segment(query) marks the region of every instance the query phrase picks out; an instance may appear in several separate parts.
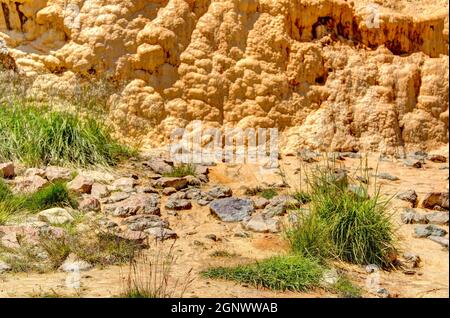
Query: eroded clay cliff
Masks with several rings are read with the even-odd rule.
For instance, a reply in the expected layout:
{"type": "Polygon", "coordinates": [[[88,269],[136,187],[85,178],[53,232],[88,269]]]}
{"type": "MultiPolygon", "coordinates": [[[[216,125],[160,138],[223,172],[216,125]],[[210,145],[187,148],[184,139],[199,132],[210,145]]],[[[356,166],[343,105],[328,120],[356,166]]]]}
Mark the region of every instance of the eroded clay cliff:
{"type": "Polygon", "coordinates": [[[158,145],[167,141],[173,128],[186,126],[198,119],[213,127],[234,126],[243,127],[278,127],[282,132],[284,149],[291,151],[301,147],[340,151],[375,150],[392,153],[405,149],[430,149],[448,143],[448,0],[399,1],[389,0],[368,1],[320,0],[16,0],[0,0],[0,35],[19,69],[36,79],[36,85],[53,86],[69,91],[76,75],[88,77],[105,76],[112,80],[125,83],[123,90],[111,96],[110,115],[112,121],[125,138],[142,140],[146,145],[158,145]]]}

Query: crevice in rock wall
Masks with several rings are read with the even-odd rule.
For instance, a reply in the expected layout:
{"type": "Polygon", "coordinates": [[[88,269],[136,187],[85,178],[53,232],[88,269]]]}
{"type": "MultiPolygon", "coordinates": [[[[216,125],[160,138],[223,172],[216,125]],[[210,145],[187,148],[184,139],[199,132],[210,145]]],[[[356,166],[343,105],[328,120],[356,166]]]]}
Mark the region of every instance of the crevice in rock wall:
{"type": "Polygon", "coordinates": [[[7,30],[12,30],[10,19],[10,11],[8,5],[8,4],[2,2],[1,5],[3,15],[7,30]]]}
{"type": "Polygon", "coordinates": [[[15,7],[18,14],[20,25],[20,29],[23,33],[23,27],[27,20],[28,20],[24,13],[20,10],[20,7],[21,3],[15,2],[15,7]]]}

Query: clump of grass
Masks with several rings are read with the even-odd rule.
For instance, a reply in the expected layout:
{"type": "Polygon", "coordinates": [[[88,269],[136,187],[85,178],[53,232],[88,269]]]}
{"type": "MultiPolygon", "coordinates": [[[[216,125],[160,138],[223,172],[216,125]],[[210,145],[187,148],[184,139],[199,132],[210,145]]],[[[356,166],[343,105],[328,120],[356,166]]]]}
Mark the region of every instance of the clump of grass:
{"type": "Polygon", "coordinates": [[[294,199],[295,199],[302,204],[305,204],[311,202],[311,195],[309,193],[302,191],[298,191],[293,194],[294,199]]]}
{"type": "Polygon", "coordinates": [[[69,192],[65,184],[61,182],[52,183],[32,194],[18,195],[13,194],[7,185],[0,179],[0,224],[4,224],[13,217],[19,216],[25,212],[37,212],[54,207],[70,207],[75,208],[77,204],[76,200],[72,196],[69,192]]]}
{"type": "MultiPolygon", "coordinates": [[[[388,267],[392,265],[392,255],[396,253],[394,228],[390,217],[387,213],[387,208],[389,201],[383,198],[378,187],[372,196],[363,196],[357,195],[348,188],[349,180],[345,173],[341,171],[328,166],[315,169],[308,177],[308,184],[311,191],[310,218],[299,218],[300,223],[293,226],[287,233],[293,251],[303,253],[317,255],[327,255],[331,250],[334,257],[347,262],[358,264],[376,264],[382,267],[388,267]],[[312,237],[316,229],[319,237],[325,241],[322,248],[318,240],[312,237]],[[328,241],[332,241],[331,247],[328,241]]],[[[360,186],[367,193],[367,185],[361,184],[360,186]]]]}
{"type": "Polygon", "coordinates": [[[207,278],[224,279],[236,281],[242,283],[253,285],[253,286],[285,291],[287,290],[300,292],[309,290],[320,286],[321,281],[323,274],[323,268],[316,260],[298,255],[289,255],[287,256],[280,256],[274,257],[252,264],[233,267],[221,267],[211,268],[203,272],[202,275],[207,278]]]}
{"type": "Polygon", "coordinates": [[[28,196],[24,201],[24,208],[32,212],[39,211],[50,208],[55,207],[63,207],[68,206],[74,208],[76,207],[77,203],[76,201],[70,194],[65,183],[61,182],[56,182],[47,186],[28,196]]]}
{"type": "Polygon", "coordinates": [[[37,246],[31,246],[25,242],[21,243],[21,247],[17,249],[11,249],[0,245],[0,255],[7,264],[10,265],[13,272],[28,272],[33,271],[42,272],[46,272],[54,270],[60,267],[66,258],[72,253],[76,254],[80,258],[95,266],[119,265],[129,262],[133,259],[137,251],[141,250],[142,246],[130,241],[120,239],[109,233],[100,233],[87,236],[68,232],[62,237],[55,237],[47,235],[41,236],[37,246]],[[47,257],[44,259],[40,256],[43,251],[47,257]]]}
{"type": "Polygon", "coordinates": [[[122,298],[167,298],[178,297],[182,298],[189,285],[193,282],[190,270],[182,281],[173,277],[173,267],[177,259],[173,251],[174,244],[169,249],[161,248],[156,245],[155,252],[150,257],[141,253],[130,261],[127,281],[123,291],[120,296],[122,298]]]}
{"type": "Polygon", "coordinates": [[[0,161],[19,161],[31,166],[44,165],[76,165],[80,166],[99,165],[113,165],[123,158],[132,155],[132,151],[116,142],[112,137],[108,129],[101,125],[92,118],[82,119],[76,115],[54,111],[41,107],[19,105],[15,104],[11,106],[0,105],[0,161]]]}
{"type": "Polygon", "coordinates": [[[171,168],[171,171],[163,174],[164,177],[179,177],[192,176],[196,176],[197,174],[195,165],[191,164],[182,164],[171,168]]]}
{"type": "Polygon", "coordinates": [[[344,276],[340,276],[337,281],[332,287],[332,289],[335,293],[339,294],[340,297],[345,298],[361,298],[361,294],[362,292],[361,288],[360,288],[352,283],[349,279],[344,276]]]}

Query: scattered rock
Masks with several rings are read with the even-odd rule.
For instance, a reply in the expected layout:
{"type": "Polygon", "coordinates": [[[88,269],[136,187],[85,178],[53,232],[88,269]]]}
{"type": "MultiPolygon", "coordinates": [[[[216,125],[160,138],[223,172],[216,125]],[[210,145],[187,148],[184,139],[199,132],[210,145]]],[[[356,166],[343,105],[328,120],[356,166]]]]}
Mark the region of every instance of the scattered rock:
{"type": "Polygon", "coordinates": [[[40,177],[45,178],[46,174],[45,170],[44,169],[36,168],[30,168],[25,171],[24,176],[27,177],[35,176],[36,175],[40,177]]]}
{"type": "Polygon", "coordinates": [[[134,188],[137,183],[137,181],[133,178],[126,177],[122,177],[114,181],[111,188],[115,191],[121,191],[129,193],[134,191],[134,188]]]}
{"type": "Polygon", "coordinates": [[[195,168],[197,174],[200,175],[208,175],[209,173],[209,168],[206,166],[201,165],[197,165],[195,168]]]}
{"type": "Polygon", "coordinates": [[[337,283],[339,279],[339,275],[336,269],[332,268],[334,269],[327,270],[324,272],[322,277],[321,282],[323,286],[328,286],[328,287],[332,286],[337,283]]]}
{"type": "Polygon", "coordinates": [[[11,270],[11,267],[7,264],[4,262],[0,261],[0,274],[8,271],[11,270]]]}
{"type": "Polygon", "coordinates": [[[222,221],[227,222],[236,222],[241,221],[252,214],[254,210],[253,202],[249,199],[231,198],[223,198],[214,200],[210,204],[210,208],[211,212],[219,217],[222,221]]]}
{"type": "Polygon", "coordinates": [[[136,215],[134,216],[128,217],[121,222],[121,224],[126,225],[130,230],[135,231],[143,231],[150,228],[168,228],[169,224],[167,221],[162,220],[159,216],[153,215],[136,215]]]}
{"type": "Polygon", "coordinates": [[[200,179],[194,176],[189,175],[184,177],[186,179],[189,186],[201,186],[202,183],[200,179]]]}
{"type": "Polygon", "coordinates": [[[435,225],[427,225],[425,226],[417,226],[415,229],[414,236],[418,238],[422,238],[430,236],[445,236],[447,233],[447,231],[435,225]]]}
{"type": "Polygon", "coordinates": [[[435,212],[426,214],[427,221],[431,224],[442,225],[448,225],[449,223],[449,212],[435,212]]]}
{"type": "Polygon", "coordinates": [[[411,189],[404,192],[398,194],[397,197],[398,199],[409,202],[412,204],[412,207],[416,207],[417,205],[417,201],[418,197],[416,192],[413,190],[411,189]]]}
{"type": "Polygon", "coordinates": [[[263,213],[266,217],[271,218],[271,217],[283,215],[289,208],[299,208],[301,204],[296,199],[291,196],[287,195],[278,195],[270,200],[269,204],[265,207],[263,213]]]}
{"type": "Polygon", "coordinates": [[[206,193],[210,196],[216,199],[223,198],[231,197],[232,195],[232,191],[230,187],[226,186],[219,185],[214,187],[206,193]]]}
{"type": "Polygon", "coordinates": [[[417,268],[419,265],[421,261],[420,257],[416,254],[407,252],[403,254],[404,262],[403,262],[411,268],[417,268]]]}
{"type": "Polygon", "coordinates": [[[446,210],[449,210],[449,192],[431,192],[433,193],[428,193],[425,197],[422,202],[422,206],[425,208],[430,209],[434,209],[435,207],[439,207],[446,210]]]}
{"type": "Polygon", "coordinates": [[[14,180],[14,190],[19,193],[23,193],[25,194],[29,193],[33,193],[45,187],[49,182],[45,179],[36,175],[28,177],[16,177],[14,180]]]}
{"type": "Polygon", "coordinates": [[[158,194],[159,192],[159,191],[151,186],[137,186],[136,189],[138,193],[151,193],[158,194]]]}
{"type": "Polygon", "coordinates": [[[192,208],[192,204],[191,204],[190,200],[184,199],[169,199],[166,204],[165,207],[166,209],[173,210],[187,210],[192,208]]]}
{"type": "Polygon", "coordinates": [[[338,154],[341,155],[339,156],[346,158],[358,159],[362,158],[361,154],[360,153],[350,152],[342,152],[338,154]]]}
{"type": "Polygon", "coordinates": [[[383,179],[391,181],[395,181],[400,180],[399,178],[388,173],[379,173],[375,176],[378,177],[376,178],[383,179]]]}
{"type": "Polygon", "coordinates": [[[370,274],[370,273],[374,273],[379,271],[379,267],[377,265],[373,264],[370,264],[365,267],[365,271],[370,274]]]}
{"type": "Polygon", "coordinates": [[[95,181],[91,178],[80,175],[77,175],[73,180],[68,183],[67,182],[67,186],[68,190],[78,193],[90,194],[91,192],[92,187],[95,181]]]}
{"type": "Polygon", "coordinates": [[[254,205],[256,209],[263,209],[269,204],[269,200],[268,200],[264,198],[260,197],[253,200],[254,201],[254,205]]]}
{"type": "Polygon", "coordinates": [[[439,236],[437,236],[431,235],[427,238],[439,244],[444,247],[448,250],[449,246],[449,240],[450,239],[439,236]]]}
{"type": "Polygon", "coordinates": [[[150,228],[145,230],[144,232],[149,235],[159,240],[174,239],[178,238],[177,237],[177,233],[172,230],[165,228],[160,228],[154,227],[156,228],[150,228]]]}
{"type": "Polygon", "coordinates": [[[132,242],[142,245],[145,241],[147,238],[147,234],[141,231],[140,231],[124,230],[126,231],[114,233],[114,235],[120,239],[121,239],[132,242]]]}
{"type": "Polygon", "coordinates": [[[116,203],[104,205],[104,211],[109,214],[115,216],[123,217],[128,216],[139,214],[160,215],[160,210],[159,205],[160,203],[159,196],[155,194],[146,194],[135,194],[124,200],[116,203]]]}
{"type": "Polygon", "coordinates": [[[93,266],[87,262],[81,259],[76,255],[72,253],[73,254],[70,254],[59,268],[60,271],[68,272],[72,272],[87,271],[93,268],[93,266]]]}
{"type": "Polygon", "coordinates": [[[92,186],[91,191],[91,195],[94,197],[99,199],[107,197],[109,195],[109,191],[107,186],[99,183],[94,183],[92,186]]]}
{"type": "Polygon", "coordinates": [[[15,175],[15,167],[13,163],[11,162],[7,163],[0,163],[0,177],[2,177],[8,179],[13,178],[15,175]]]}
{"type": "Polygon", "coordinates": [[[380,288],[376,290],[376,293],[379,297],[384,298],[391,298],[391,294],[390,293],[387,289],[383,288],[380,288]]]}
{"type": "Polygon", "coordinates": [[[75,220],[74,219],[68,211],[62,208],[52,208],[39,212],[38,215],[38,219],[41,221],[46,222],[51,224],[60,225],[73,222],[75,220]]]}
{"type": "Polygon", "coordinates": [[[423,164],[421,160],[411,159],[407,159],[403,161],[404,165],[408,167],[415,168],[420,168],[424,165],[423,164]]]}
{"type": "Polygon", "coordinates": [[[118,224],[115,222],[105,217],[97,220],[97,224],[101,227],[106,229],[110,229],[118,227],[118,224]]]}
{"type": "Polygon", "coordinates": [[[244,228],[251,231],[255,232],[266,233],[276,233],[280,232],[280,223],[279,221],[272,218],[268,218],[265,216],[261,214],[256,214],[243,221],[244,228]]]}
{"type": "Polygon", "coordinates": [[[162,192],[163,194],[167,196],[177,192],[177,189],[173,187],[166,187],[168,188],[164,188],[162,192]]]}
{"type": "Polygon", "coordinates": [[[92,211],[96,212],[100,211],[101,207],[99,200],[93,197],[89,197],[84,199],[79,203],[78,208],[79,210],[83,212],[88,212],[92,211]]]}
{"type": "Polygon", "coordinates": [[[429,160],[436,163],[445,163],[447,162],[447,158],[445,156],[437,154],[431,154],[428,156],[428,160],[429,160]]]}
{"type": "Polygon", "coordinates": [[[309,163],[318,162],[317,156],[318,157],[321,155],[317,153],[308,149],[303,149],[298,152],[298,156],[300,157],[303,162],[309,163]]]}
{"type": "Polygon", "coordinates": [[[106,203],[114,203],[122,201],[129,198],[131,195],[130,193],[122,192],[113,192],[110,197],[105,200],[106,203]]]}
{"type": "Polygon", "coordinates": [[[58,167],[54,166],[50,166],[46,168],[45,173],[47,179],[52,182],[63,181],[70,181],[72,178],[72,170],[68,168],[58,167]]]}
{"type": "Polygon", "coordinates": [[[186,187],[188,183],[188,182],[185,178],[171,177],[164,177],[154,181],[153,185],[156,187],[166,188],[171,187],[177,189],[175,190],[180,190],[186,187]]]}
{"type": "Polygon", "coordinates": [[[173,162],[171,165],[170,162],[165,160],[161,158],[151,158],[147,163],[147,164],[155,173],[160,174],[170,173],[171,172],[173,167],[173,162]]]}
{"type": "Polygon", "coordinates": [[[421,214],[410,208],[405,208],[405,212],[401,214],[401,219],[402,223],[407,224],[427,224],[428,220],[425,214],[421,214]]]}
{"type": "Polygon", "coordinates": [[[409,153],[407,157],[412,158],[410,159],[421,160],[425,160],[428,156],[428,154],[424,151],[414,151],[416,152],[409,153]]]}

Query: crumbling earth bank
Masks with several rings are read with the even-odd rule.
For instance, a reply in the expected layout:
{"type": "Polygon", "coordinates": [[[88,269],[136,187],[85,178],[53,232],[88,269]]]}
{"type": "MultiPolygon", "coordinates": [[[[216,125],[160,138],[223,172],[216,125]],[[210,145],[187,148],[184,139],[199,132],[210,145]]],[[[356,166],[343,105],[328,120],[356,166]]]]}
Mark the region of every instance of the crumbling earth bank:
{"type": "Polygon", "coordinates": [[[366,1],[316,0],[148,0],[144,1],[118,0],[0,0],[0,35],[16,65],[28,75],[38,77],[37,85],[69,90],[74,76],[106,76],[125,83],[124,89],[111,97],[110,118],[125,138],[142,141],[151,147],[166,142],[175,127],[188,127],[191,121],[199,119],[210,126],[277,127],[282,130],[284,151],[295,151],[300,147],[341,151],[376,150],[391,153],[402,151],[405,146],[410,149],[430,149],[448,143],[448,2],[439,0],[405,1],[378,0],[373,3],[366,1]]]}

